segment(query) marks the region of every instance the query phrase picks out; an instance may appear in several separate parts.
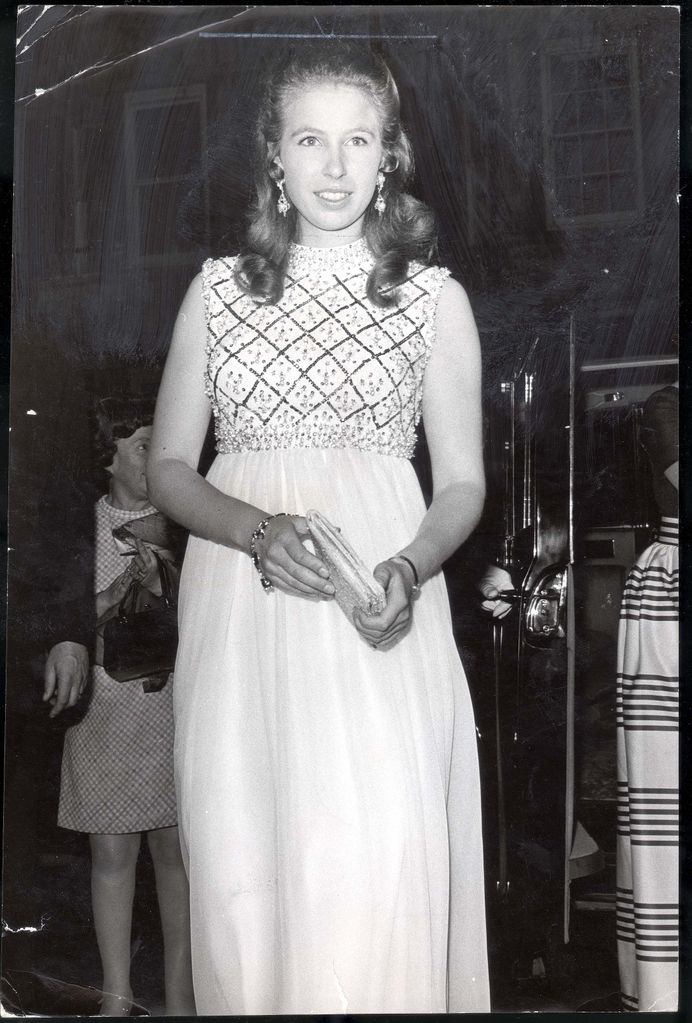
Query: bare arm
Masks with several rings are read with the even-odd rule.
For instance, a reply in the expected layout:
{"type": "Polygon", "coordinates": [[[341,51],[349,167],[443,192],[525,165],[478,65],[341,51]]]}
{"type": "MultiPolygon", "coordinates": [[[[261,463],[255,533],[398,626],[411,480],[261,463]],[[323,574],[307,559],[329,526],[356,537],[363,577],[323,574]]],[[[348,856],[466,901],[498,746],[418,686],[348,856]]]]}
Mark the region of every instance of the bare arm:
{"type": "Polygon", "coordinates": [[[479,339],[471,308],[463,288],[450,279],[444,284],[439,300],[436,323],[436,337],[425,376],[423,415],[433,474],[433,499],[415,538],[403,551],[415,564],[421,582],[436,573],[441,566],[468,537],[479,521],[485,497],[485,489],[482,448],[481,365],[479,339]]]}
{"type": "Polygon", "coordinates": [[[251,531],[266,512],[223,494],[200,476],[197,468],[211,413],[209,402],[204,390],[205,350],[205,319],[200,275],[192,281],[179,311],[157,401],[152,440],[147,466],[148,494],[154,506],[197,535],[235,548],[246,549],[251,531]]]}
{"type": "MultiPolygon", "coordinates": [[[[400,552],[414,563],[420,583],[436,573],[447,558],[468,538],[480,519],[485,495],[482,448],[481,365],[478,333],[467,296],[459,284],[449,279],[444,285],[439,300],[436,321],[436,337],[425,376],[423,415],[433,474],[433,500],[414,539],[400,552]]],[[[365,638],[375,645],[388,645],[407,628],[411,612],[411,594],[414,581],[412,572],[405,562],[389,560],[376,567],[375,574],[387,591],[387,607],[381,615],[370,618],[360,617],[356,624],[365,638]]]]}
{"type": "MultiPolygon", "coordinates": [[[[292,509],[257,507],[223,493],[204,479],[197,469],[211,414],[210,405],[204,387],[206,322],[200,275],[192,282],[179,311],[157,401],[152,441],[147,466],[147,479],[150,498],[156,507],[196,535],[248,553],[251,534],[261,520],[271,514],[292,509]]],[[[264,539],[258,546],[267,574],[271,571],[273,583],[288,592],[305,596],[333,593],[333,587],[326,580],[327,570],[302,544],[300,536],[308,534],[302,519],[278,518],[270,523],[264,539]]]]}

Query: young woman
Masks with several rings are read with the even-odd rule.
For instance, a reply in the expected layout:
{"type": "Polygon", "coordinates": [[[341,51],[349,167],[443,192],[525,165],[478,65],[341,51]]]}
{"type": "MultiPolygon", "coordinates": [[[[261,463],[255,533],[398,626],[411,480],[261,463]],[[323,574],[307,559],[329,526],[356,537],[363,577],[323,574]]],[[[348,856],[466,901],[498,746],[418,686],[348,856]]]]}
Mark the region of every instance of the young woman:
{"type": "Polygon", "coordinates": [[[472,706],[455,646],[441,564],[473,531],[483,503],[478,335],[465,293],[445,270],[430,264],[436,237],[431,212],[404,191],[413,169],[410,146],[400,124],[397,86],[381,60],[334,46],[289,60],[268,83],[257,131],[256,203],[241,256],[207,261],[183,300],[159,394],[149,468],[150,490],[157,506],[193,531],[181,578],[179,658],[176,669],[176,773],[182,841],[191,887],[194,982],[199,1012],[211,1014],[487,1011],[488,1006],[479,784],[472,706]],[[308,509],[317,509],[340,528],[386,589],[383,613],[349,621],[336,604],[327,568],[306,546],[308,509]],[[436,490],[427,511],[410,463],[422,410],[436,490]],[[205,480],[195,471],[212,411],[219,453],[205,480]]]}
{"type": "MultiPolygon", "coordinates": [[[[64,828],[89,833],[91,850],[91,887],[94,922],[103,970],[101,1016],[129,1016],[134,1001],[130,983],[131,925],[137,863],[142,833],[146,833],[154,865],[164,944],[166,1014],[195,1015],[190,959],[188,886],[179,846],[173,767],[172,677],[115,682],[101,666],[97,642],[88,707],[78,723],[67,729],[64,744],[58,824],[64,828]]],[[[98,404],[97,444],[109,479],[109,491],[96,502],[95,578],[97,623],[113,615],[134,577],[154,593],[161,593],[158,565],[152,551],[138,539],[136,552],[125,568],[112,531],[121,525],[154,512],[147,493],[146,468],[151,432],[152,404],[124,399],[107,399],[98,404]]],[[[55,685],[48,682],[43,699],[52,700],[55,685]]]]}

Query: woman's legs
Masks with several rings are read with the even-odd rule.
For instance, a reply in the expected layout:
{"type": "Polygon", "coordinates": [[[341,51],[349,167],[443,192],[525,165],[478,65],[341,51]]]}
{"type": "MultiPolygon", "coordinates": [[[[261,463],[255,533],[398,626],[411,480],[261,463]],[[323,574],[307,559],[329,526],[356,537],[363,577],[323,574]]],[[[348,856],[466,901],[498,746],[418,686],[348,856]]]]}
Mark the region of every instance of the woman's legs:
{"type": "Polygon", "coordinates": [[[155,871],[157,892],[161,918],[164,948],[166,1015],[192,1016],[196,1014],[192,981],[190,943],[189,891],[187,878],[181,855],[177,827],[170,827],[148,832],[148,840],[155,871]]]}
{"type": "Polygon", "coordinates": [[[92,904],[95,928],[103,971],[101,1015],[129,1015],[132,1001],[132,991],[130,985],[131,935],[132,911],[137,863],[141,837],[139,833],[122,834],[90,834],[92,864],[91,871],[92,904]]]}

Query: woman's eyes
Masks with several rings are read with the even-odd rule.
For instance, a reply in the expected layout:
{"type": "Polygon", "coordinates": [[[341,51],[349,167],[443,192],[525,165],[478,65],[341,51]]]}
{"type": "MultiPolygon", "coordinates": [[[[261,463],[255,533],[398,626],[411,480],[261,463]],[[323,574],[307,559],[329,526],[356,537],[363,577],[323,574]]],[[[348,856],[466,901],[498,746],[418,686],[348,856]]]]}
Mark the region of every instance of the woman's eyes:
{"type": "MultiPolygon", "coordinates": [[[[307,136],[299,140],[299,145],[309,147],[314,147],[322,144],[320,140],[314,136],[307,136]]],[[[358,147],[363,146],[368,144],[368,140],[361,136],[354,136],[347,140],[346,144],[358,147]]]]}

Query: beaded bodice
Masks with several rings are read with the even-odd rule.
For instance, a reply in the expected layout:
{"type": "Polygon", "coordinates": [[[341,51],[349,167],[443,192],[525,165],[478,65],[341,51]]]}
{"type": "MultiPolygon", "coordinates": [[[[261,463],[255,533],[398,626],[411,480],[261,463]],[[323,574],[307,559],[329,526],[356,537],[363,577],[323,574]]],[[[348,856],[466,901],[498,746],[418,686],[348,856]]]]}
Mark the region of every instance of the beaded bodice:
{"type": "Polygon", "coordinates": [[[277,305],[262,305],[241,291],[234,279],[234,257],[206,261],[201,274],[208,330],[205,387],[213,408],[218,452],[224,453],[281,448],[353,447],[401,457],[412,457],[421,412],[423,377],[432,343],[436,301],[448,270],[411,263],[408,280],[399,288],[399,303],[391,308],[377,308],[366,296],[366,280],[374,261],[364,240],[334,249],[291,246],[283,296],[277,305]]]}

